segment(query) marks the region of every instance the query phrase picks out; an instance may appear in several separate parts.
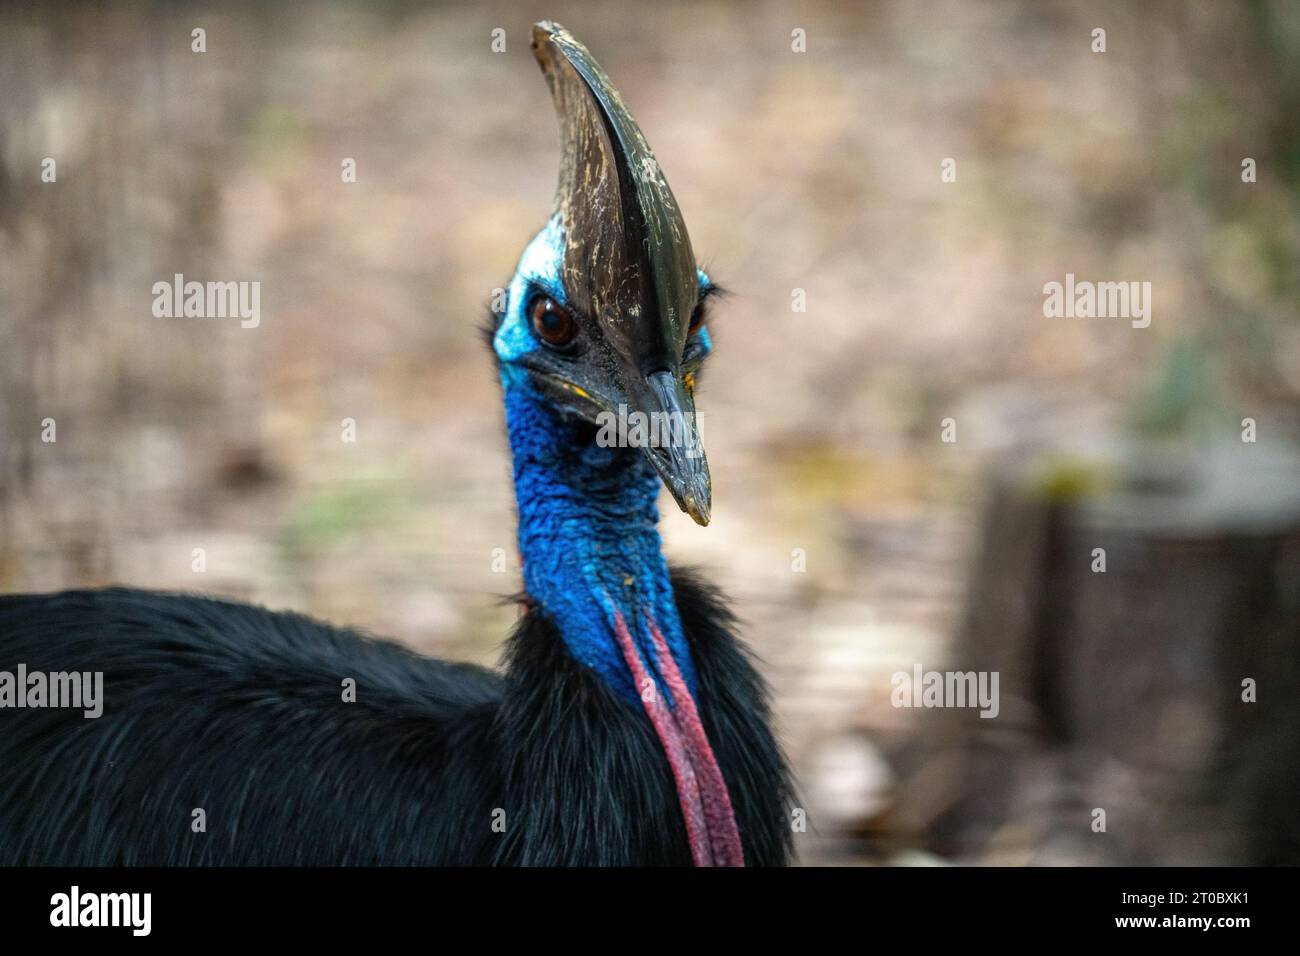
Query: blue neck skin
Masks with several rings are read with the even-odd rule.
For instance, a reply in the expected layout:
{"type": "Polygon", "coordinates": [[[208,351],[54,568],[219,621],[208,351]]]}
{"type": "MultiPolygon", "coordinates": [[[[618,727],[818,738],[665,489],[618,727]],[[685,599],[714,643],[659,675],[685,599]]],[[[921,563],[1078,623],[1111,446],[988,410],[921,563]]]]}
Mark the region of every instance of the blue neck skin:
{"type": "Polygon", "coordinates": [[[647,688],[636,687],[614,632],[615,608],[622,617],[664,701],[673,701],[661,677],[647,618],[653,619],[691,692],[696,690],[694,667],[683,635],[657,527],[656,499],[661,483],[641,450],[634,448],[603,448],[594,443],[592,430],[566,419],[542,397],[524,375],[504,375],[507,432],[512,449],[519,525],[518,534],[525,589],[533,601],[552,619],[573,657],[597,673],[616,692],[638,705],[647,688]]]}

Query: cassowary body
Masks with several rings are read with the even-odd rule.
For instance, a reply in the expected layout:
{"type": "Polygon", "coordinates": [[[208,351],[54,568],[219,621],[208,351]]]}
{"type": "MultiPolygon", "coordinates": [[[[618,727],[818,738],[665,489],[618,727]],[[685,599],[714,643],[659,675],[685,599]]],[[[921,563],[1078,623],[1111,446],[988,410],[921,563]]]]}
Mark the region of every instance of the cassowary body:
{"type": "Polygon", "coordinates": [[[28,672],[103,672],[103,715],[87,720],[81,710],[6,706],[0,684],[0,864],[443,864],[730,865],[783,863],[790,849],[788,772],[769,728],[766,691],[715,592],[691,575],[670,572],[661,552],[655,501],[661,480],[699,523],[708,522],[709,472],[693,428],[694,376],[711,346],[701,315],[712,282],[696,268],[679,211],[638,129],[589,53],[560,27],[543,23],[534,30],[534,48],[555,98],[566,146],[555,215],[525,251],[491,336],[503,388],[518,507],[526,611],[507,646],[503,673],[427,659],[398,646],[295,616],[215,600],[122,589],[0,598],[0,671],[22,663],[28,672]],[[650,414],[690,417],[689,435],[664,447],[635,447],[598,440],[599,416],[621,406],[650,414]],[[345,700],[341,687],[354,680],[356,700],[345,700]]]}
{"type": "MultiPolygon", "coordinates": [[[[509,641],[505,673],[424,658],[402,647],[291,615],[237,604],[133,590],[116,589],[0,598],[0,647],[35,671],[101,670],[105,675],[105,714],[95,721],[70,708],[0,711],[0,864],[81,865],[691,865],[692,856],[671,772],[649,721],[571,657],[552,624],[534,610],[526,614],[509,641]],[[357,703],[340,704],[340,674],[357,680],[357,703]],[[193,809],[203,809],[207,832],[193,832],[193,809]]],[[[727,626],[728,616],[709,587],[679,573],[672,582],[700,679],[703,723],[732,794],[746,864],[778,864],[786,858],[789,832],[783,798],[784,767],[767,726],[761,682],[727,626]]]]}

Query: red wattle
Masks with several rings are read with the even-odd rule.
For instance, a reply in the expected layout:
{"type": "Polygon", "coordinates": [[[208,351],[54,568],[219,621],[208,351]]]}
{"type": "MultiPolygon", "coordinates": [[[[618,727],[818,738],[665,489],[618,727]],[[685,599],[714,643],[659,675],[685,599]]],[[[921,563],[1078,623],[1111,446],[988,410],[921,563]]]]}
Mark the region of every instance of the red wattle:
{"type": "Polygon", "coordinates": [[[728,789],[702,724],[693,698],[660,631],[652,619],[647,614],[647,622],[654,640],[661,671],[676,704],[678,724],[685,733],[687,753],[700,781],[700,788],[715,866],[744,866],[743,850],[728,789]]]}
{"type": "MultiPolygon", "coordinates": [[[[693,861],[696,866],[744,866],[743,852],[728,791],[688,689],[657,627],[648,619],[662,673],[677,709],[675,714],[657,692],[648,701],[642,693],[642,703],[662,744],[675,780],[693,861]]],[[[644,688],[649,677],[644,663],[619,610],[613,607],[615,634],[637,689],[644,688]]]]}

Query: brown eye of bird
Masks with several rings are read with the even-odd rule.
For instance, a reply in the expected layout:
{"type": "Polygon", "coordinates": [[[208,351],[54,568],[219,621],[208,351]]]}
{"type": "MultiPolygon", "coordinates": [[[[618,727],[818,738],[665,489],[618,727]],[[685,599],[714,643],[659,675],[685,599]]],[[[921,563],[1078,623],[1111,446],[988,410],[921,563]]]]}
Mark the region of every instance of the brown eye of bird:
{"type": "Polygon", "coordinates": [[[537,296],[530,305],[530,319],[533,329],[542,340],[551,346],[562,346],[572,341],[577,331],[577,324],[569,311],[565,309],[549,296],[537,296]]]}
{"type": "Polygon", "coordinates": [[[696,305],[693,311],[690,319],[689,328],[689,332],[694,333],[704,324],[705,318],[705,304],[701,302],[696,305]]]}

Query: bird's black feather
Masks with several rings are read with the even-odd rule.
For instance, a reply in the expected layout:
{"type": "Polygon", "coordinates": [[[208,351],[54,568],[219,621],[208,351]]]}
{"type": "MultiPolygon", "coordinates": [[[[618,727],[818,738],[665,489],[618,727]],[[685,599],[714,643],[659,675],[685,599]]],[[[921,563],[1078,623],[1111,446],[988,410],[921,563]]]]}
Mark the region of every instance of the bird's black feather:
{"type": "MultiPolygon", "coordinates": [[[[537,611],[526,611],[509,642],[504,673],[428,659],[398,645],[289,614],[204,598],[121,589],[0,597],[0,670],[23,662],[29,671],[100,671],[104,674],[103,716],[90,720],[74,709],[0,709],[0,864],[90,865],[455,864],[689,864],[691,859],[671,772],[646,718],[570,658],[554,628],[537,611]],[[356,680],[356,702],[344,703],[342,681],[356,680]],[[195,810],[203,810],[206,832],[195,832],[195,810]]],[[[687,573],[674,575],[677,602],[700,677],[699,710],[732,796],[747,863],[782,864],[790,850],[787,769],[769,729],[765,687],[731,632],[730,618],[716,594],[687,573]]]]}

